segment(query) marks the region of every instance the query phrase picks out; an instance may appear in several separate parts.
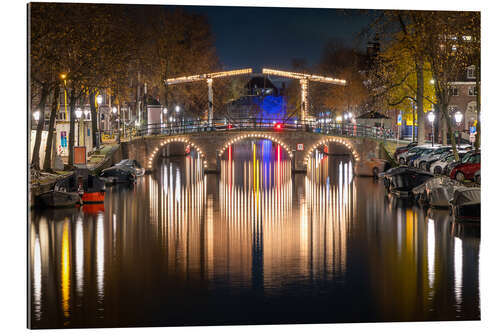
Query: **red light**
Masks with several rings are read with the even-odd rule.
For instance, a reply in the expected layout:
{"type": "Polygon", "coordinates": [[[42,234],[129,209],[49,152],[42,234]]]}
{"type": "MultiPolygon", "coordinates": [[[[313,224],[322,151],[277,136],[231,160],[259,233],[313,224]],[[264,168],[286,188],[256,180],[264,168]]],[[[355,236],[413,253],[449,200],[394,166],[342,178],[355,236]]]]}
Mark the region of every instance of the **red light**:
{"type": "Polygon", "coordinates": [[[282,124],[281,123],[277,123],[276,125],[275,123],[275,128],[278,129],[282,129],[282,124]]]}
{"type": "Polygon", "coordinates": [[[233,127],[230,123],[228,126],[228,129],[231,129],[233,127]]]}

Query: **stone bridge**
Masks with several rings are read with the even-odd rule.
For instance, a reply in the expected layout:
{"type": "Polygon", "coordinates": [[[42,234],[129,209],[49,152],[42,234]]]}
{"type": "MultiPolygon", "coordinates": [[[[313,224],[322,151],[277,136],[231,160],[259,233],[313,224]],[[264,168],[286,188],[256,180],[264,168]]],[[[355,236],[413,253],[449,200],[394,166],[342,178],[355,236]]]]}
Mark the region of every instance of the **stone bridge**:
{"type": "MultiPolygon", "coordinates": [[[[268,139],[279,145],[286,150],[292,161],[292,172],[306,172],[308,158],[315,149],[323,145],[328,145],[328,152],[335,154],[351,154],[355,163],[370,158],[385,157],[380,145],[385,140],[378,138],[334,135],[304,131],[296,131],[276,130],[271,128],[267,130],[233,130],[164,135],[153,135],[140,137],[121,143],[122,158],[137,159],[145,167],[147,171],[151,171],[154,167],[156,159],[164,147],[169,147],[171,143],[179,142],[197,151],[203,160],[205,172],[219,172],[221,156],[229,146],[239,141],[247,139],[268,139]],[[303,150],[298,150],[299,144],[302,146],[303,150]]],[[[395,142],[385,142],[389,144],[389,151],[395,148],[395,142]]]]}

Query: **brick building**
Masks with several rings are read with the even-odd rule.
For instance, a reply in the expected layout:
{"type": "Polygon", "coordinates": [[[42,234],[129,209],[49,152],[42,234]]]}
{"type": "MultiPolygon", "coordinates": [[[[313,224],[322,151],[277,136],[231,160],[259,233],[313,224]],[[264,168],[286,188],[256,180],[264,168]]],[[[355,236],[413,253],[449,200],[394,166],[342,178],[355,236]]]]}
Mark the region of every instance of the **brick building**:
{"type": "Polygon", "coordinates": [[[468,66],[462,74],[457,82],[450,82],[450,95],[449,110],[452,121],[456,126],[454,116],[456,112],[461,112],[463,116],[463,120],[458,125],[458,129],[462,134],[463,138],[468,139],[470,128],[475,125],[477,118],[477,104],[476,100],[477,96],[476,79],[475,66],[468,66]]]}

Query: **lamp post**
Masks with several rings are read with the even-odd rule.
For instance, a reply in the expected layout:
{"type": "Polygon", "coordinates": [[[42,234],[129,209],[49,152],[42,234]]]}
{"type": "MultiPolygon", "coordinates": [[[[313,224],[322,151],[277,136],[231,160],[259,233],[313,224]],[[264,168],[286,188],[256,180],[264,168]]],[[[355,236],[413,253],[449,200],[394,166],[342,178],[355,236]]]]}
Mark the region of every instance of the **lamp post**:
{"type": "Polygon", "coordinates": [[[102,103],[103,99],[101,95],[98,95],[96,98],[97,104],[98,104],[97,108],[98,120],[98,131],[100,132],[98,136],[98,146],[100,146],[101,141],[102,123],[101,119],[100,106],[102,103]]]}
{"type": "Polygon", "coordinates": [[[77,108],[75,111],[75,114],[78,121],[78,146],[82,145],[81,144],[81,133],[82,127],[81,129],[82,117],[82,112],[81,108],[77,108]]]}
{"type": "Polygon", "coordinates": [[[164,107],[162,111],[162,128],[165,128],[166,126],[166,124],[168,120],[167,116],[168,112],[168,111],[167,107],[164,107]]]}
{"type": "MultiPolygon", "coordinates": [[[[463,118],[463,114],[459,111],[456,111],[454,115],[455,120],[457,129],[456,134],[457,140],[457,142],[460,137],[460,135],[459,126],[463,118]]],[[[457,143],[460,145],[460,142],[457,143]]]]}
{"type": "Polygon", "coordinates": [[[38,110],[34,112],[33,115],[34,120],[38,123],[38,122],[40,118],[40,113],[38,110]]]}
{"type": "Polygon", "coordinates": [[[434,144],[434,125],[435,115],[433,111],[430,111],[428,115],[428,119],[431,123],[432,127],[432,147],[434,144]]]}
{"type": "Polygon", "coordinates": [[[65,119],[68,120],[67,105],[67,96],[66,81],[67,75],[65,73],[61,73],[63,74],[60,74],[60,78],[63,80],[64,84],[64,93],[65,111],[65,119]]]}
{"type": "MultiPolygon", "coordinates": [[[[117,141],[119,144],[120,140],[120,118],[118,113],[118,118],[116,119],[117,125],[117,141]]],[[[113,106],[112,108],[112,112],[116,118],[117,115],[118,109],[116,106],[113,106]]]]}

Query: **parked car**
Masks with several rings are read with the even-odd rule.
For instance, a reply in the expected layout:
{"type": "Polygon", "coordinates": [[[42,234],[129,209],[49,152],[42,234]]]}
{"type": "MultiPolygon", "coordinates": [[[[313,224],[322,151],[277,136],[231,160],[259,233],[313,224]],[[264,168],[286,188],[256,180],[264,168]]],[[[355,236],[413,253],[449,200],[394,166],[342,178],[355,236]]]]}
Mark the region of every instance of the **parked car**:
{"type": "MultiPolygon", "coordinates": [[[[443,170],[443,174],[447,175],[449,176],[454,167],[458,165],[463,161],[473,154],[478,152],[479,151],[472,150],[470,151],[468,151],[464,154],[463,155],[459,161],[452,162],[446,165],[444,169],[443,170]]],[[[460,157],[460,152],[459,155],[460,157]]]]}
{"type": "MultiPolygon", "coordinates": [[[[407,159],[412,156],[419,153],[423,150],[428,149],[426,148],[433,147],[429,144],[430,145],[425,144],[427,145],[416,146],[412,148],[411,148],[407,151],[400,154],[398,158],[398,162],[401,164],[408,164],[409,160],[407,159]]],[[[436,147],[439,145],[435,145],[436,147]]]]}
{"type": "Polygon", "coordinates": [[[396,161],[400,160],[398,159],[399,155],[403,153],[408,151],[409,149],[414,147],[417,146],[418,143],[416,142],[411,142],[411,143],[405,146],[400,147],[396,148],[395,153],[394,151],[394,156],[393,156],[395,161],[396,161]]]}
{"type": "MultiPolygon", "coordinates": [[[[436,174],[440,174],[444,172],[443,171],[447,164],[452,163],[456,161],[454,155],[452,151],[450,151],[440,155],[438,159],[428,161],[426,165],[427,171],[430,171],[436,174]],[[434,164],[434,169],[435,170],[431,171],[431,168],[434,164]],[[437,172],[433,171],[437,170],[437,172]]],[[[460,160],[467,152],[468,151],[462,151],[460,150],[457,152],[458,154],[460,160]]]]}
{"type": "Polygon", "coordinates": [[[479,170],[476,171],[474,175],[474,181],[479,184],[480,184],[481,172],[480,168],[479,170]]]}
{"type": "Polygon", "coordinates": [[[415,161],[425,155],[428,155],[440,148],[437,146],[433,146],[435,147],[422,147],[422,149],[412,155],[409,155],[406,162],[407,162],[408,166],[413,167],[418,167],[418,164],[415,163],[415,161]]]}
{"type": "Polygon", "coordinates": [[[425,170],[427,162],[431,160],[437,160],[442,154],[447,152],[451,150],[452,148],[448,146],[441,146],[443,147],[438,147],[434,149],[431,148],[431,150],[423,153],[416,159],[413,161],[414,166],[425,170]]]}
{"type": "Polygon", "coordinates": [[[480,170],[480,152],[476,152],[463,159],[460,164],[454,167],[450,173],[450,178],[455,179],[459,181],[462,181],[466,179],[470,180],[474,180],[474,176],[477,171],[480,170]]]}

